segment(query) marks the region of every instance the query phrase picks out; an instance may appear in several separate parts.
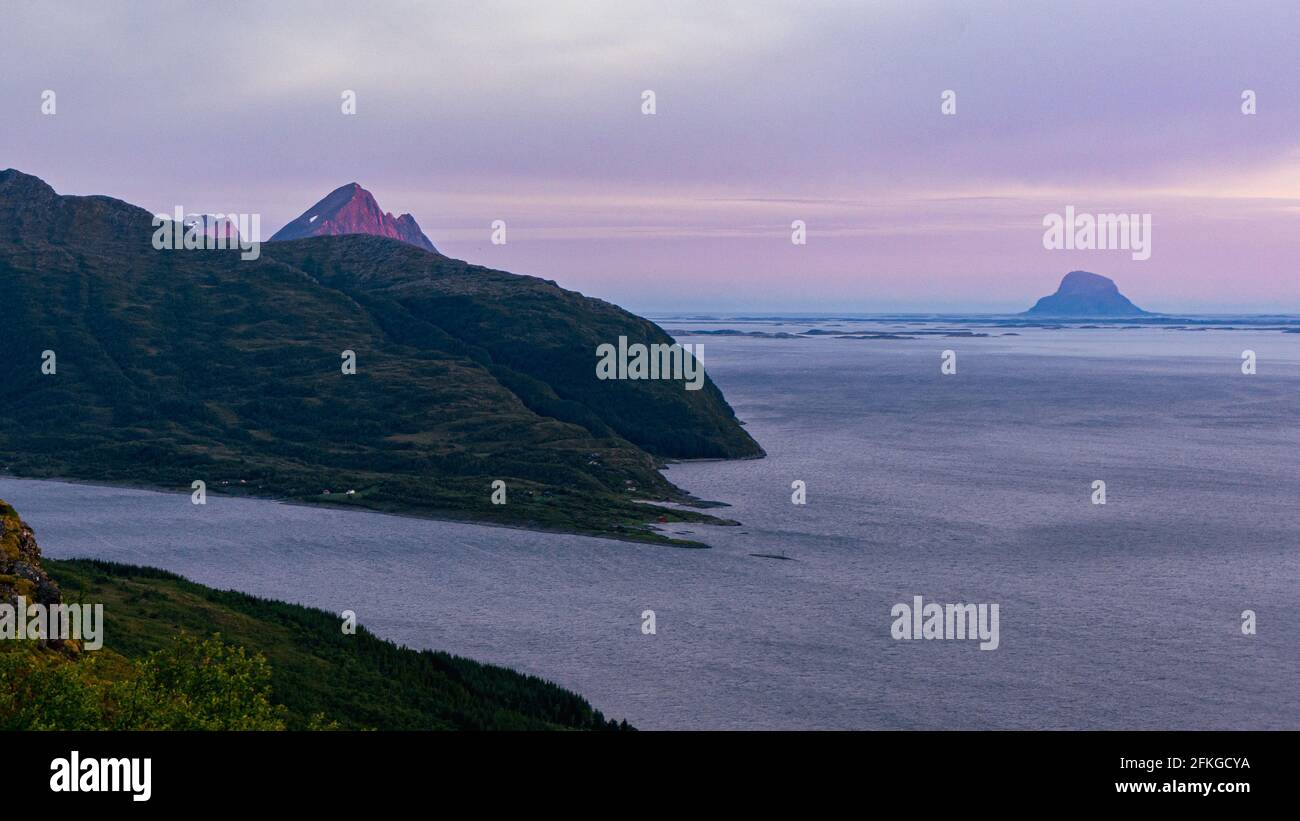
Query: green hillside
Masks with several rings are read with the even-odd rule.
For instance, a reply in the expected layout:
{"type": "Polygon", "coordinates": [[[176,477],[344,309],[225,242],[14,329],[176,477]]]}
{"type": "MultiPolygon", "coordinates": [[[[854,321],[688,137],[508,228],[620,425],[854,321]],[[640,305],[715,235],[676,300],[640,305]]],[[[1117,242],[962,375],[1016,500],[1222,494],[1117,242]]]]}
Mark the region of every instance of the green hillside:
{"type": "Polygon", "coordinates": [[[104,649],[71,653],[35,647],[31,642],[0,641],[0,729],[45,727],[55,729],[373,729],[384,730],[617,729],[580,697],[540,679],[442,653],[406,649],[378,639],[361,627],[355,635],[343,635],[338,617],[322,611],[203,587],[163,571],[100,562],[45,560],[45,568],[62,588],[64,601],[103,603],[106,623],[104,649]],[[143,688],[149,697],[133,705],[133,695],[143,688]]]}
{"type": "MultiPolygon", "coordinates": [[[[564,290],[547,281],[481,268],[382,238],[363,236],[324,237],[263,245],[260,260],[242,261],[238,251],[157,251],[149,213],[107,197],[61,197],[37,178],[5,170],[0,181],[0,470],[24,476],[81,478],[187,490],[198,479],[213,493],[238,493],[658,540],[644,524],[663,512],[633,499],[690,501],[656,470],[666,458],[761,456],[712,381],[694,392],[673,381],[602,381],[595,378],[595,346],[624,335],[634,342],[668,342],[662,329],[607,303],[564,290]],[[355,351],[358,372],[346,376],[340,370],[342,351],[355,351]],[[506,482],[507,504],[491,504],[492,481],[506,482]],[[42,374],[42,354],[56,354],[56,374],[42,374]]],[[[702,519],[699,513],[672,513],[669,518],[702,519]]]]}

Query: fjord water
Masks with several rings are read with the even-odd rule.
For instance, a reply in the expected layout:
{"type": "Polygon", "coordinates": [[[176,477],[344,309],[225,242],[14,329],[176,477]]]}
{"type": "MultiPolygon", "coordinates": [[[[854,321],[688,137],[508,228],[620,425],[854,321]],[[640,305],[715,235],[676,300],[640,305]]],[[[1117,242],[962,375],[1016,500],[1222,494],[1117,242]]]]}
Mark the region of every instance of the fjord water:
{"type": "Polygon", "coordinates": [[[1258,329],[975,328],[989,337],[924,336],[907,339],[696,335],[696,330],[896,332],[966,328],[950,322],[662,322],[684,342],[703,343],[708,370],[769,456],[764,460],[675,464],[667,476],[701,498],[726,502],[739,527],[671,526],[713,549],[692,550],[211,496],[203,508],[176,494],[0,478],[0,495],[18,508],[50,557],[89,556],[166,568],[203,583],[340,611],[351,608],[372,631],[407,645],[442,649],[546,677],[587,696],[598,709],[646,728],[1300,728],[1300,334],[1258,329]],[[938,603],[998,603],[1001,647],[982,652],[975,641],[894,641],[890,608],[917,595],[938,603]],[[957,374],[940,375],[940,352],[957,351],[957,374]],[[1258,353],[1258,374],[1240,373],[1244,349],[1258,353]],[[1241,613],[1257,612],[1258,635],[1242,635],[1241,613]],[[793,480],[807,482],[807,505],[790,503],[793,480]],[[1106,481],[1107,505],[1092,505],[1092,481],[1106,481]],[[640,615],[654,609],[658,634],[642,635],[640,615]]]}

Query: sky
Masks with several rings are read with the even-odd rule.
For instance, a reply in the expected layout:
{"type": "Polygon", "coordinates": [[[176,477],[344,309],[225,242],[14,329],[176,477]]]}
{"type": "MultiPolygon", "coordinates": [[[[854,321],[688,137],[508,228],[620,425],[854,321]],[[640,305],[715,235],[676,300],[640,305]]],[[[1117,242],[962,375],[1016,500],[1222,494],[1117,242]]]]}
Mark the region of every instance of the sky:
{"type": "Polygon", "coordinates": [[[107,194],[158,212],[260,213],[265,238],[340,185],[356,180],[392,213],[411,212],[440,251],[475,263],[540,277],[640,312],[912,312],[1025,310],[1075,268],[1108,275],[1141,307],[1162,312],[1300,312],[1300,4],[1293,2],[807,2],[414,2],[138,3],[5,0],[0,37],[0,165],[35,174],[64,194],[107,194]],[[1151,214],[1150,259],[1134,260],[1128,251],[1044,249],[1044,216],[1079,212],[1151,214]],[[506,244],[491,243],[494,220],[506,222],[506,244]],[[53,116],[40,110],[46,89],[57,94],[53,116]],[[356,94],[356,114],[342,113],[343,91],[356,94]],[[791,242],[796,219],[806,224],[806,244],[791,242]],[[955,114],[941,109],[946,90],[955,93],[955,114]],[[1255,114],[1242,113],[1246,90],[1254,92],[1255,114]],[[655,113],[642,113],[646,90],[654,92],[655,113]]]}

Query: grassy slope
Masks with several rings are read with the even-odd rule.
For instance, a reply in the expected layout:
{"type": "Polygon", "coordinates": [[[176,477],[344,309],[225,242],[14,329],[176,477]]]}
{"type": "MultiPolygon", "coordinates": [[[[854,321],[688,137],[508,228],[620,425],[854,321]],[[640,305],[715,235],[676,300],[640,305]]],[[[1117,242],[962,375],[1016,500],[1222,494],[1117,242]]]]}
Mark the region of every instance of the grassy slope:
{"type": "MultiPolygon", "coordinates": [[[[690,501],[656,471],[662,457],[761,455],[713,384],[697,392],[669,382],[603,382],[595,379],[595,344],[627,335],[634,341],[666,341],[654,324],[544,281],[483,269],[376,237],[329,237],[265,245],[261,260],[244,262],[235,251],[154,251],[147,212],[105,197],[60,197],[34,178],[0,171],[0,470],[28,476],[63,477],[185,489],[201,478],[213,493],[230,492],[656,540],[644,522],[663,513],[632,499],[690,501]],[[508,505],[491,505],[489,488],[496,478],[507,482],[508,505]],[[41,353],[49,348],[58,354],[57,375],[40,374],[41,353]],[[356,351],[358,374],[340,374],[340,351],[356,351]]],[[[700,514],[673,512],[669,519],[703,520],[700,514]]]]}
{"type": "Polygon", "coordinates": [[[265,655],[273,670],[273,700],[288,707],[288,728],[302,728],[319,712],[345,729],[608,729],[613,727],[582,698],[541,679],[443,653],[410,650],[379,639],[360,627],[355,635],[342,634],[340,618],[322,611],[201,586],[160,570],[84,560],[62,561],[44,560],[46,571],[61,585],[65,602],[103,603],[106,623],[104,651],[135,659],[163,647],[180,629],[202,637],[218,631],[225,641],[265,655]]]}

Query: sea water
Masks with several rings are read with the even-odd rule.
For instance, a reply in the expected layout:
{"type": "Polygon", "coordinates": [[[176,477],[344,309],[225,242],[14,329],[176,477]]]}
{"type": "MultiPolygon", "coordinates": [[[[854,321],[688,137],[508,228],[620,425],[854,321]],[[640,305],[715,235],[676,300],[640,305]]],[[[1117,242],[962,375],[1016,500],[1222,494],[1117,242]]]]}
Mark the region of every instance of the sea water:
{"type": "Polygon", "coordinates": [[[763,460],[673,464],[666,476],[698,497],[731,505],[714,512],[743,523],[732,527],[673,524],[670,530],[713,547],[697,550],[220,497],[194,507],[188,495],[0,477],[0,496],[17,507],[50,557],[86,556],[163,567],[205,584],[356,614],[371,631],[412,647],[441,649],[546,677],[587,697],[604,714],[648,728],[1300,728],[1300,335],[1260,327],[1034,327],[933,318],[883,320],[659,320],[683,342],[708,344],[707,370],[768,454],[763,460]],[[902,641],[891,636],[891,609],[918,596],[930,602],[998,604],[999,646],[983,651],[977,641],[902,641]],[[1256,351],[1257,373],[1241,373],[1242,350],[1256,351]],[[956,374],[941,374],[943,351],[956,354],[956,374]],[[1256,613],[1256,634],[1241,630],[1246,610],[1256,613]],[[646,609],[655,612],[655,634],[641,631],[646,609]],[[805,484],[806,503],[791,503],[795,481],[805,484]],[[838,338],[865,331],[909,338],[838,338]],[[1094,504],[1096,481],[1105,481],[1106,504],[1094,504]],[[701,334],[708,330],[739,330],[755,336],[701,334]]]}

